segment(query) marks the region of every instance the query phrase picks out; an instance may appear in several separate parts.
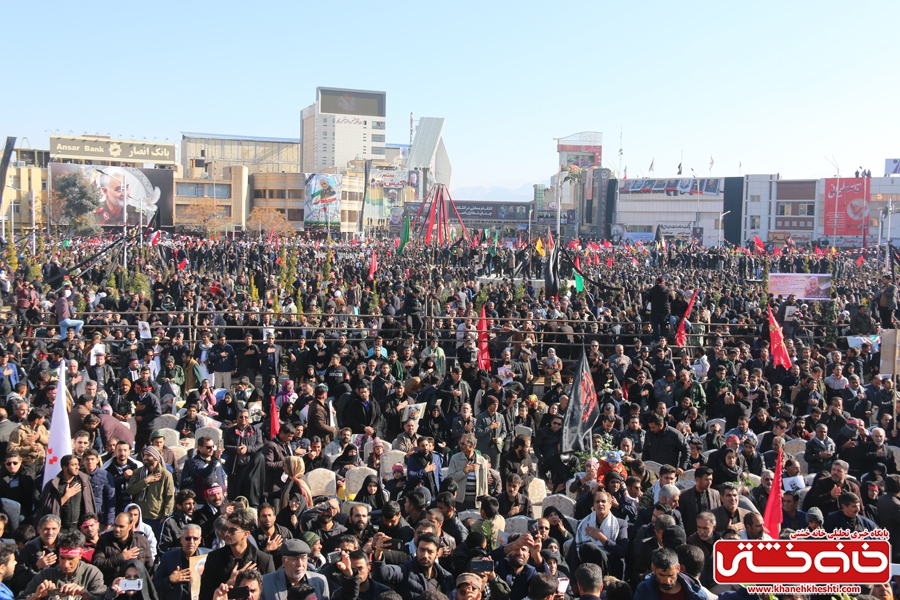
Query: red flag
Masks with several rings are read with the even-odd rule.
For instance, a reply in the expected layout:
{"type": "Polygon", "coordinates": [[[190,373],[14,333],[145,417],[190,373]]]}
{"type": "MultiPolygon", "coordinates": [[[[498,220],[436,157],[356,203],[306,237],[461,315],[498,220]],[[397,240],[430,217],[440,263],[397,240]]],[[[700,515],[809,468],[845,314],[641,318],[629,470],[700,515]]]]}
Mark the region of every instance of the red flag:
{"type": "Polygon", "coordinates": [[[580,256],[576,256],[575,259],[575,264],[574,262],[575,269],[580,271],[581,267],[580,266],[580,256]]]}
{"type": "Polygon", "coordinates": [[[773,253],[776,257],[780,257],[782,254],[780,247],[776,246],[773,251],[773,253]]]}
{"type": "Polygon", "coordinates": [[[548,240],[547,245],[548,249],[552,249],[554,244],[553,243],[552,232],[548,230],[548,240]]]}
{"type": "Polygon", "coordinates": [[[275,438],[280,431],[279,411],[276,407],[275,397],[270,395],[270,426],[269,439],[271,440],[275,438]]]}
{"type": "Polygon", "coordinates": [[[276,266],[280,264],[281,260],[281,258],[282,257],[278,256],[275,261],[274,263],[276,266]]]}
{"type": "Polygon", "coordinates": [[[697,297],[699,289],[695,289],[683,317],[678,326],[676,337],[676,346],[683,347],[686,342],[686,333],[685,320],[689,317],[697,297]]]}
{"type": "Polygon", "coordinates": [[[609,249],[613,248],[612,247],[611,241],[610,243],[609,240],[603,240],[603,244],[604,248],[609,249]]]}
{"type": "Polygon", "coordinates": [[[607,267],[610,268],[613,266],[613,259],[612,257],[608,257],[606,263],[607,267]]]}
{"type": "Polygon", "coordinates": [[[273,227],[270,232],[270,234],[268,238],[268,243],[271,244],[274,236],[275,231],[275,227],[273,227]]]}
{"type": "Polygon", "coordinates": [[[400,245],[401,241],[400,238],[394,238],[394,245],[395,249],[398,249],[400,245]]]}
{"type": "Polygon", "coordinates": [[[371,255],[369,275],[368,279],[373,281],[373,279],[378,267],[377,264],[376,252],[373,250],[371,255]]]}
{"type": "Polygon", "coordinates": [[[579,241],[577,240],[571,240],[567,246],[568,249],[573,250],[571,249],[576,249],[579,245],[579,241]]]}
{"type": "Polygon", "coordinates": [[[151,236],[149,241],[150,245],[158,245],[160,240],[161,232],[159,231],[155,231],[151,236]]]}
{"type": "Polygon", "coordinates": [[[779,447],[774,472],[774,480],[768,498],[764,513],[764,529],[767,534],[774,539],[777,539],[779,534],[779,527],[783,519],[782,494],[783,448],[779,447]]]}
{"type": "Polygon", "coordinates": [[[188,262],[186,258],[185,258],[181,260],[181,261],[178,265],[178,269],[180,270],[184,270],[187,266],[188,262]]]}
{"type": "Polygon", "coordinates": [[[857,262],[857,267],[861,267],[865,260],[863,255],[862,254],[858,257],[857,262]]]}
{"type": "Polygon", "coordinates": [[[764,244],[760,238],[758,236],[754,235],[753,237],[755,246],[757,251],[761,254],[765,253],[765,248],[764,244]]]}
{"type": "Polygon", "coordinates": [[[815,248],[815,253],[817,257],[821,257],[824,256],[824,252],[817,246],[815,248]]]}
{"type": "Polygon", "coordinates": [[[782,365],[787,369],[791,368],[792,362],[786,348],[784,341],[782,329],[772,313],[771,306],[767,306],[770,330],[770,339],[771,353],[774,365],[782,365]]]}
{"type": "Polygon", "coordinates": [[[478,368],[490,372],[491,368],[490,363],[490,359],[488,337],[486,313],[484,305],[482,305],[478,326],[478,348],[479,352],[478,361],[478,368]]]}

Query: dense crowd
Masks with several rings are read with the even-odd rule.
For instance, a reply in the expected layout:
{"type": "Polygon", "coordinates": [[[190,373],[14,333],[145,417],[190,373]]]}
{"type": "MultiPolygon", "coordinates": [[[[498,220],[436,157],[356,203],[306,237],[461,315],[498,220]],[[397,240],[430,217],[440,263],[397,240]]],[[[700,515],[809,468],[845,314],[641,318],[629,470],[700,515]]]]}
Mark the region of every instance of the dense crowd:
{"type": "MultiPolygon", "coordinates": [[[[698,246],[570,244],[564,253],[560,293],[547,295],[542,276],[551,253],[530,245],[506,249],[462,240],[442,249],[409,245],[399,253],[393,240],[337,243],[270,236],[270,240],[171,238],[122,250],[125,239],[42,240],[37,250],[11,244],[1,265],[0,407],[0,538],[0,600],[54,598],[172,600],[438,599],[749,598],[747,590],[715,584],[711,548],[718,539],[771,539],[802,529],[899,530],[900,484],[894,379],[880,372],[880,333],[893,328],[898,290],[876,256],[787,248],[772,255],[698,246]],[[562,446],[573,376],[584,352],[601,412],[583,452],[562,446]],[[830,299],[814,302],[767,294],[767,273],[832,273],[830,299]],[[59,475],[45,478],[53,416],[56,402],[65,401],[72,452],[59,459],[59,475]],[[762,523],[780,450],[783,454],[782,530],[767,532],[762,523]],[[773,360],[767,305],[783,330],[790,367],[773,360]],[[687,333],[683,346],[674,343],[680,325],[687,333]]],[[[879,598],[893,597],[890,585],[864,590],[879,598]]]]}

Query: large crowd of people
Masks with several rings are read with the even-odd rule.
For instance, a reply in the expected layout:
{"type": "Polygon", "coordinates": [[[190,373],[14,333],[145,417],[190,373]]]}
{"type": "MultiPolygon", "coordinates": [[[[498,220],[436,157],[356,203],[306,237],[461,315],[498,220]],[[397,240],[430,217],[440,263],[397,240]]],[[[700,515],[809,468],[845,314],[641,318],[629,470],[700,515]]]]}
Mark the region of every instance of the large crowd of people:
{"type": "MultiPolygon", "coordinates": [[[[464,240],[440,249],[411,244],[398,253],[394,240],[330,242],[303,237],[202,239],[169,235],[158,244],[132,242],[123,258],[124,238],[43,239],[39,249],[11,242],[0,268],[0,459],[0,579],[0,599],[167,600],[398,600],[522,600],[751,598],[746,589],[716,584],[711,550],[717,539],[783,539],[799,529],[899,530],[900,481],[895,379],[880,372],[881,331],[894,328],[898,289],[878,256],[790,247],[771,254],[685,245],[619,246],[589,242],[567,244],[559,293],[548,295],[541,275],[551,254],[530,244],[505,249],[464,240]],[[585,452],[562,446],[574,376],[584,353],[601,410],[585,452]],[[815,302],[767,293],[768,273],[832,274],[829,298],[815,302]],[[65,401],[72,451],[45,477],[51,430],[67,427],[52,416],[56,402],[65,401]],[[778,464],[783,464],[780,531],[766,531],[763,519],[778,464]],[[790,366],[773,359],[768,306],[782,330],[790,366]]],[[[873,597],[893,598],[890,584],[864,588],[873,597]]]]}

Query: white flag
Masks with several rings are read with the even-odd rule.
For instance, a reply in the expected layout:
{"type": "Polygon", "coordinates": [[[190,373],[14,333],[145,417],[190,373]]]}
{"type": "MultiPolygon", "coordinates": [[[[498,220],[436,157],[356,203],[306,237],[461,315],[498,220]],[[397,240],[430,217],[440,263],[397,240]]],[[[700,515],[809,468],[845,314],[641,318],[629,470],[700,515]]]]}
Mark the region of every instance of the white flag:
{"type": "Polygon", "coordinates": [[[61,469],[59,462],[62,457],[72,453],[70,428],[68,411],[66,401],[66,390],[65,377],[66,369],[64,359],[59,366],[59,375],[51,423],[44,473],[44,481],[48,482],[58,475],[61,469]]]}

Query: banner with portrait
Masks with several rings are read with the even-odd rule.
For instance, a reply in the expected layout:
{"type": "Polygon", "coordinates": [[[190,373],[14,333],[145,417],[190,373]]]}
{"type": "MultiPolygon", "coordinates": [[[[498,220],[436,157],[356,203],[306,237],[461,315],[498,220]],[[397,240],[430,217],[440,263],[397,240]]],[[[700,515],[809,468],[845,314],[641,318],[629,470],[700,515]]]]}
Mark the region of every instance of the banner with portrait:
{"type": "Polygon", "coordinates": [[[325,228],[331,226],[340,228],[341,216],[342,175],[338,174],[305,174],[306,190],[304,208],[304,228],[325,228]]]}
{"type": "MultiPolygon", "coordinates": [[[[59,163],[49,163],[49,183],[51,196],[60,190],[60,178],[76,172],[99,191],[99,201],[92,213],[100,226],[121,226],[124,219],[129,226],[149,225],[159,211],[159,228],[173,227],[174,169],[149,169],[129,167],[59,163]]],[[[66,198],[60,198],[61,202],[66,203],[66,198]]]]}
{"type": "Polygon", "coordinates": [[[832,288],[832,274],[781,273],[770,273],[768,277],[768,293],[785,298],[793,294],[797,299],[816,300],[822,300],[829,299],[832,288]]]}
{"type": "Polygon", "coordinates": [[[869,186],[870,178],[827,178],[825,182],[825,197],[824,201],[825,221],[824,231],[831,235],[838,236],[863,236],[863,228],[870,211],[869,186]]]}

